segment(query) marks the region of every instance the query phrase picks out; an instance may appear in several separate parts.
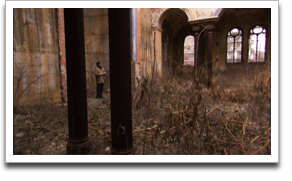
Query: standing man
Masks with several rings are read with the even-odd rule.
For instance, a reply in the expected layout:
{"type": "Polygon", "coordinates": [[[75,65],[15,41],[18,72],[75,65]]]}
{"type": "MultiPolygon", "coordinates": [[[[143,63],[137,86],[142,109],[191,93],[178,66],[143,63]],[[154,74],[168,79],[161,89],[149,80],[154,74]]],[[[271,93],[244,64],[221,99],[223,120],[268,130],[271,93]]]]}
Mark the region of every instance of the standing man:
{"type": "Polygon", "coordinates": [[[97,86],[96,91],[97,91],[97,95],[96,98],[103,98],[102,94],[103,92],[103,87],[106,74],[106,73],[103,67],[102,66],[101,62],[98,62],[96,63],[97,67],[95,70],[96,82],[97,86]]]}

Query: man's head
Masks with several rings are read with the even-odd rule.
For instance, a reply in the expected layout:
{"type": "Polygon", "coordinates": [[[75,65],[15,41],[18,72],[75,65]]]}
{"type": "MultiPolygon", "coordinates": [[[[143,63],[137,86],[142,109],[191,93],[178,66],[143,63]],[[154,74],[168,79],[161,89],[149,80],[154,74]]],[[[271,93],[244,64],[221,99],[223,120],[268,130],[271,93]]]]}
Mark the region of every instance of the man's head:
{"type": "Polygon", "coordinates": [[[98,67],[102,67],[102,66],[101,62],[97,62],[96,64],[98,67]]]}

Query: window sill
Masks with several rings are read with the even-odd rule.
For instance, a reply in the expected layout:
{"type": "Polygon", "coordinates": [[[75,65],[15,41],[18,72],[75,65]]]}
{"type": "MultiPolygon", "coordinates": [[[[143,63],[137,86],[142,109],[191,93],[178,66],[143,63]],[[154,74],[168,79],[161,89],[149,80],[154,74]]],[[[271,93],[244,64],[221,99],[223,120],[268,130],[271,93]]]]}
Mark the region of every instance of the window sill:
{"type": "Polygon", "coordinates": [[[266,62],[267,61],[263,62],[246,62],[249,64],[265,64],[266,62]]]}
{"type": "Polygon", "coordinates": [[[226,65],[235,65],[242,64],[242,62],[227,63],[226,61],[226,65]]]}

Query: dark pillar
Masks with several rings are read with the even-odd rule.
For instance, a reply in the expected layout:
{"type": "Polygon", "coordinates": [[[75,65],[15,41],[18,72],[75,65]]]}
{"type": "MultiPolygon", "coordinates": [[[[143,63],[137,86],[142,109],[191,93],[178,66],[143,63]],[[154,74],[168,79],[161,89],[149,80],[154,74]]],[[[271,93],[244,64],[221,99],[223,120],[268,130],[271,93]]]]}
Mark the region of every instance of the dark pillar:
{"type": "Polygon", "coordinates": [[[86,80],[85,67],[85,58],[84,35],[83,8],[76,8],[72,9],[64,8],[65,30],[66,53],[67,79],[68,112],[69,128],[69,138],[67,146],[67,154],[86,154],[90,144],[88,140],[88,132],[87,109],[86,80]]]}
{"type": "Polygon", "coordinates": [[[195,62],[194,66],[196,69],[197,71],[198,69],[198,56],[199,52],[197,47],[198,45],[198,38],[199,32],[195,32],[195,37],[194,35],[195,39],[195,50],[194,54],[195,52],[194,61],[195,62]]]}
{"type": "Polygon", "coordinates": [[[207,63],[208,69],[208,87],[210,87],[212,78],[212,55],[213,39],[213,33],[212,31],[214,26],[215,25],[211,24],[206,26],[209,26],[207,27],[208,33],[208,65],[207,63]]]}
{"type": "Polygon", "coordinates": [[[111,73],[110,77],[111,97],[111,130],[112,146],[111,150],[113,154],[129,154],[132,150],[133,146],[132,125],[132,113],[131,90],[131,42],[130,35],[131,31],[130,26],[130,9],[119,8],[117,9],[113,8],[109,8],[108,12],[109,20],[109,40],[110,62],[110,69],[111,73]]]}
{"type": "Polygon", "coordinates": [[[197,74],[198,68],[198,59],[199,55],[198,57],[199,51],[198,52],[199,48],[198,50],[199,42],[199,35],[200,25],[193,25],[192,30],[195,31],[194,38],[195,36],[195,40],[194,43],[195,41],[194,52],[194,65],[195,71],[197,74]]]}

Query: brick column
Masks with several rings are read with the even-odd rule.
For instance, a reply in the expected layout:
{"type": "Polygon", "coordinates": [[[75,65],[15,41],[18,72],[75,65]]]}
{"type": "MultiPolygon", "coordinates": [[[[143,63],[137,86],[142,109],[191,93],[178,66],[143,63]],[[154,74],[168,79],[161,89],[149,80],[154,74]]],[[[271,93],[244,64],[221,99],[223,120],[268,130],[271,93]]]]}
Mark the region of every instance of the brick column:
{"type": "Polygon", "coordinates": [[[60,67],[61,89],[61,97],[63,102],[67,102],[67,88],[66,69],[66,57],[65,42],[65,38],[64,19],[64,9],[62,8],[57,8],[58,26],[58,35],[59,55],[60,67]]]}
{"type": "Polygon", "coordinates": [[[85,59],[84,29],[83,8],[72,8],[74,9],[65,8],[64,11],[65,23],[65,27],[66,55],[67,59],[66,63],[67,67],[67,75],[68,97],[68,104],[69,138],[67,146],[67,154],[86,154],[89,148],[90,144],[88,140],[88,132],[87,109],[86,80],[85,59]]]}

